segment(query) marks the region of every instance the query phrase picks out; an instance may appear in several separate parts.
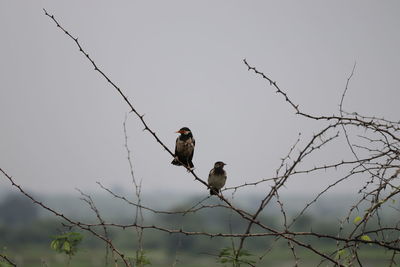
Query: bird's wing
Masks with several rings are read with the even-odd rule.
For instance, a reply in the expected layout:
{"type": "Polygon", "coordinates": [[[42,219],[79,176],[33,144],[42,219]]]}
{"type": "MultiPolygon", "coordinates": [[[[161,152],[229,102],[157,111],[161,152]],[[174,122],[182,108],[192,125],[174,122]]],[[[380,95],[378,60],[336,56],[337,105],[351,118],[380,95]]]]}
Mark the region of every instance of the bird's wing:
{"type": "Polygon", "coordinates": [[[192,146],[193,148],[190,156],[189,157],[190,160],[192,160],[194,153],[195,144],[195,140],[196,139],[192,138],[192,146]]]}
{"type": "Polygon", "coordinates": [[[176,140],[175,153],[175,157],[177,155],[177,151],[179,136],[176,140]]]}
{"type": "Polygon", "coordinates": [[[213,173],[213,169],[211,169],[209,173],[208,179],[208,183],[210,183],[210,179],[213,173]]]}

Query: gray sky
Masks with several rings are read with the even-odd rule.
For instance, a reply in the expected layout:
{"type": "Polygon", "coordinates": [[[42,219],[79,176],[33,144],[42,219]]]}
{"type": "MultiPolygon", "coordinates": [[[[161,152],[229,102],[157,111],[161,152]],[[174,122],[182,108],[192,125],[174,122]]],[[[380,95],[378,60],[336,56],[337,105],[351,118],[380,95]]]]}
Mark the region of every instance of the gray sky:
{"type": "MultiPolygon", "coordinates": [[[[139,112],[144,113],[149,125],[172,150],[177,136],[174,132],[183,126],[191,128],[197,143],[194,160],[198,174],[205,179],[214,162],[220,159],[228,164],[228,187],[272,176],[280,161],[297,138],[300,131],[305,141],[322,125],[295,116],[293,111],[267,83],[246,69],[243,58],[274,79],[304,110],[317,114],[337,114],[339,100],[347,78],[356,60],[358,65],[345,102],[346,110],[398,120],[400,53],[400,1],[142,1],[0,1],[0,80],[0,166],[15,178],[16,182],[36,192],[74,192],[75,187],[87,190],[97,190],[96,180],[113,187],[126,188],[131,186],[122,125],[128,108],[117,93],[93,69],[70,40],[43,13],[42,8],[55,15],[62,25],[80,40],[81,44],[103,70],[127,95],[139,112]]],[[[143,193],[162,191],[193,193],[206,192],[184,169],[170,165],[171,158],[142,128],[139,120],[131,113],[128,117],[128,134],[137,178],[143,179],[143,193]]],[[[290,182],[285,190],[296,193],[318,190],[328,183],[329,177],[306,177],[290,182]]],[[[324,159],[352,158],[347,148],[333,147],[324,159]]],[[[0,178],[0,187],[9,189],[9,183],[0,178]]],[[[354,182],[341,188],[351,190],[358,182],[354,182]]],[[[252,190],[263,191],[265,185],[252,190]]]]}

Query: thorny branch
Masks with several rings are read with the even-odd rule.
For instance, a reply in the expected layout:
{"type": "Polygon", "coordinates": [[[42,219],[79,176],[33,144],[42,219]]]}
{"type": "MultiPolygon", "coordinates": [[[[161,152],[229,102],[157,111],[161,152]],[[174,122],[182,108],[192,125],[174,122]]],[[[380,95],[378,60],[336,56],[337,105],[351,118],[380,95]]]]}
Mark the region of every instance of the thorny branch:
{"type": "MultiPolygon", "coordinates": [[[[135,188],[135,194],[137,201],[137,205],[135,205],[136,209],[134,222],[136,225],[139,221],[139,224],[143,224],[144,220],[143,214],[143,210],[141,204],[141,197],[142,181],[137,181],[134,174],[133,164],[132,160],[131,151],[129,148],[128,142],[128,138],[126,126],[127,116],[125,116],[125,119],[123,125],[125,141],[124,145],[127,153],[127,157],[129,165],[131,178],[135,188]]],[[[138,243],[138,247],[136,251],[136,260],[137,262],[142,254],[143,256],[143,229],[139,227],[134,228],[136,231],[138,243]]]]}
{"type": "Polygon", "coordinates": [[[14,266],[18,266],[13,262],[5,255],[0,254],[0,258],[4,259],[9,265],[14,266]]]}
{"type": "MultiPolygon", "coordinates": [[[[148,125],[138,111],[134,107],[119,87],[102,71],[90,57],[88,53],[83,49],[77,38],[73,37],[70,33],[63,28],[56,19],[45,10],[44,11],[46,16],[52,19],[56,24],[67,36],[73,40],[78,47],[80,52],[89,60],[94,67],[95,71],[99,72],[112,86],[122,96],[124,100],[129,106],[131,110],[141,121],[145,128],[166,151],[173,157],[175,156],[158,137],[153,130],[150,129],[148,125]]],[[[248,230],[250,231],[252,225],[255,224],[268,231],[272,232],[277,233],[277,231],[270,227],[264,225],[256,219],[261,211],[263,210],[270,200],[274,193],[271,193],[263,200],[259,210],[252,216],[250,216],[231,204],[221,193],[218,197],[228,205],[231,209],[237,213],[244,219],[250,221],[248,230]]],[[[315,252],[326,259],[331,261],[336,264],[337,262],[333,259],[327,256],[323,253],[315,251],[315,249],[298,241],[291,237],[285,236],[287,235],[282,235],[283,238],[287,239],[315,252]]],[[[198,177],[193,170],[186,167],[188,171],[193,175],[195,179],[203,184],[208,188],[209,188],[208,184],[203,180],[198,177]]],[[[278,183],[276,188],[270,192],[274,192],[284,184],[288,177],[286,174],[278,183]]],[[[330,126],[321,133],[321,134],[332,127],[330,126]]],[[[319,135],[315,135],[313,139],[319,137],[319,135]]],[[[243,245],[240,245],[238,252],[239,252],[243,245]]],[[[294,170],[294,165],[292,169],[289,174],[294,170]]],[[[306,149],[310,148],[307,145],[306,149]]],[[[244,239],[240,242],[243,243],[244,239]]]]}
{"type": "MultiPolygon", "coordinates": [[[[93,200],[91,196],[83,192],[79,189],[78,188],[76,189],[82,196],[81,200],[88,204],[90,208],[95,214],[103,229],[104,235],[104,237],[108,240],[110,240],[107,228],[105,225],[105,222],[100,213],[93,200]]],[[[105,262],[106,267],[108,263],[109,250],[109,246],[110,245],[106,244],[106,249],[105,262]]],[[[117,261],[115,255],[113,251],[112,255],[115,263],[117,261]]]]}
{"type": "MultiPolygon", "coordinates": [[[[286,229],[293,225],[295,221],[303,215],[307,209],[329,190],[344,181],[360,174],[366,174],[370,176],[370,179],[358,193],[364,193],[361,199],[350,210],[349,214],[341,221],[339,233],[343,231],[343,225],[345,221],[349,222],[352,212],[362,206],[363,202],[370,202],[370,206],[363,218],[358,221],[355,226],[349,237],[358,232],[358,238],[365,236],[368,222],[375,216],[379,223],[381,221],[379,211],[384,204],[398,195],[398,183],[395,179],[399,172],[399,122],[395,122],[381,118],[363,116],[355,112],[351,113],[343,111],[343,104],[349,83],[354,74],[355,66],[354,64],[351,74],[348,78],[346,84],[339,106],[340,116],[316,116],[303,112],[275,82],[263,73],[251,66],[244,60],[245,64],[249,70],[253,71],[269,82],[269,84],[275,88],[277,93],[283,95],[287,103],[300,115],[313,120],[324,120],[328,122],[337,121],[330,125],[334,127],[340,126],[347,143],[356,159],[348,162],[343,161],[337,164],[325,165],[322,169],[337,169],[346,165],[353,166],[349,173],[342,178],[338,179],[324,190],[319,193],[315,199],[308,203],[302,211],[295,217],[290,225],[286,229]],[[347,127],[359,128],[364,129],[364,133],[357,137],[368,141],[376,146],[378,144],[377,148],[371,148],[366,145],[353,144],[350,140],[348,134],[347,127]],[[354,147],[361,149],[370,154],[362,158],[355,152],[354,147]],[[376,135],[379,138],[370,138],[366,134],[376,135]],[[389,175],[388,171],[394,169],[396,174],[389,175]],[[391,192],[386,189],[388,184],[391,188],[391,192]],[[372,186],[370,192],[366,190],[372,186]]],[[[358,254],[359,242],[349,247],[348,242],[344,242],[342,249],[346,248],[352,250],[353,254],[352,260],[356,260],[359,265],[363,265],[362,264],[358,254]]],[[[307,170],[306,173],[311,173],[317,171],[319,167],[313,169],[307,170]]],[[[384,233],[379,237],[383,240],[386,239],[384,233]]],[[[337,246],[341,243],[338,235],[337,246]]],[[[283,205],[280,205],[284,217],[283,205]]],[[[265,179],[259,182],[269,181],[265,179]]],[[[384,229],[381,224],[378,225],[384,229]]],[[[319,147],[323,147],[322,143],[319,147]]],[[[279,201],[279,196],[276,196],[279,201]]]]}

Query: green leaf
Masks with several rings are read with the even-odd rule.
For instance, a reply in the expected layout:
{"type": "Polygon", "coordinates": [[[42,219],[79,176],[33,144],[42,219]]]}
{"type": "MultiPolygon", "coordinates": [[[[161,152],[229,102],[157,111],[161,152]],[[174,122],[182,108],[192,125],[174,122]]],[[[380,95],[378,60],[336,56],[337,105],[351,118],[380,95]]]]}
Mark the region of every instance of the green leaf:
{"type": "Polygon", "coordinates": [[[50,245],[51,249],[56,250],[57,250],[58,245],[59,241],[57,240],[53,240],[50,245]]]}
{"type": "Polygon", "coordinates": [[[353,222],[354,224],[358,224],[358,222],[359,222],[363,219],[359,216],[358,216],[354,218],[353,222]]]}
{"type": "Polygon", "coordinates": [[[361,240],[370,242],[371,241],[372,241],[370,237],[367,235],[363,235],[362,237],[361,235],[361,240]]]}
{"type": "Polygon", "coordinates": [[[335,257],[336,260],[341,259],[343,259],[347,257],[347,251],[344,249],[342,249],[338,251],[335,257]]]}
{"type": "Polygon", "coordinates": [[[151,263],[149,259],[147,259],[146,255],[146,251],[142,250],[136,252],[136,258],[134,258],[136,265],[133,266],[135,266],[142,267],[146,265],[151,265],[151,263]]]}
{"type": "Polygon", "coordinates": [[[217,262],[222,263],[232,263],[234,267],[235,266],[240,266],[240,263],[243,263],[252,264],[256,262],[255,260],[248,258],[254,256],[253,254],[246,250],[242,250],[239,252],[237,258],[236,256],[237,250],[236,252],[233,248],[227,247],[228,248],[223,248],[220,252],[218,257],[217,262]]]}
{"type": "Polygon", "coordinates": [[[63,246],[63,250],[67,252],[67,255],[70,251],[71,253],[71,247],[69,242],[67,241],[65,242],[64,242],[63,246]]]}
{"type": "Polygon", "coordinates": [[[74,255],[78,250],[78,246],[84,237],[79,233],[73,232],[69,232],[71,233],[66,233],[61,235],[55,236],[53,236],[54,240],[52,240],[50,246],[51,248],[59,253],[64,253],[70,256],[74,255]]]}

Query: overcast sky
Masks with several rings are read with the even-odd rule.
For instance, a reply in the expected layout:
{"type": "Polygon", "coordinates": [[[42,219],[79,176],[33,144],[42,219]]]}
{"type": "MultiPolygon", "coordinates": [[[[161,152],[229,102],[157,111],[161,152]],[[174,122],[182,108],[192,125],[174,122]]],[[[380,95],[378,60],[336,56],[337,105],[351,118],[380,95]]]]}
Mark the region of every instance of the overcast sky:
{"type": "MultiPolygon", "coordinates": [[[[96,180],[114,188],[128,188],[132,186],[124,146],[123,121],[129,109],[120,97],[79,52],[73,41],[65,36],[43,12],[42,7],[55,16],[64,27],[80,40],[81,44],[104,72],[122,89],[158,136],[173,151],[177,134],[173,133],[183,126],[191,128],[196,140],[194,159],[197,173],[205,180],[215,161],[221,160],[227,163],[228,187],[273,176],[282,158],[301,132],[305,141],[322,126],[296,116],[291,108],[266,82],[247,70],[242,60],[246,58],[250,64],[269,75],[303,110],[316,114],[338,114],[338,104],[347,79],[355,61],[357,66],[345,103],[345,110],[399,120],[400,28],[400,1],[135,1],[4,1],[0,3],[0,126],[0,167],[13,176],[16,182],[35,192],[74,192],[75,187],[92,191],[97,190],[96,180]]],[[[127,128],[136,177],[143,180],[143,193],[165,192],[206,193],[204,186],[194,180],[184,169],[170,164],[172,157],[146,132],[134,114],[128,114],[127,128]]],[[[322,176],[317,179],[304,177],[290,182],[285,190],[292,192],[319,191],[331,178],[322,176]]],[[[347,147],[330,147],[326,162],[339,158],[352,159],[347,147]]],[[[341,189],[352,191],[359,182],[354,181],[341,189]]],[[[0,186],[7,191],[10,187],[9,182],[0,178],[0,186]]],[[[269,187],[260,186],[251,190],[263,191],[269,187]]]]}

